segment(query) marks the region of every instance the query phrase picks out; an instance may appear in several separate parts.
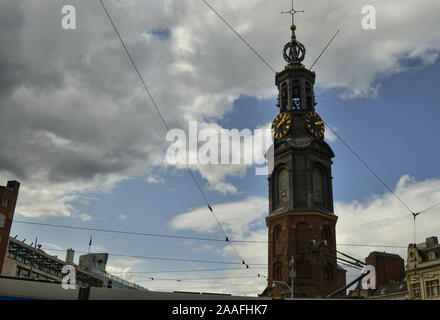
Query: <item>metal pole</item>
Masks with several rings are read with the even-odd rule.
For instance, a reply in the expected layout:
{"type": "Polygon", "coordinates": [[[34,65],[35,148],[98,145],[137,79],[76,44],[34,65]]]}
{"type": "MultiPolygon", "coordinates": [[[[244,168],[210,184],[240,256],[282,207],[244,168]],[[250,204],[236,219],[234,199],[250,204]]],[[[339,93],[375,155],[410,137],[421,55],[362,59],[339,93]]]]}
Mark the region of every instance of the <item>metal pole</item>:
{"type": "Polygon", "coordinates": [[[362,279],[370,273],[369,269],[365,274],[362,274],[357,278],[344,287],[328,295],[327,298],[332,298],[334,296],[347,289],[355,283],[362,280],[362,279]]]}
{"type": "Polygon", "coordinates": [[[294,298],[294,279],[295,275],[294,266],[294,258],[293,255],[290,262],[291,272],[291,298],[294,298]]]}
{"type": "Polygon", "coordinates": [[[38,238],[36,238],[35,243],[35,249],[32,255],[30,270],[30,272],[29,277],[32,278],[32,272],[34,261],[35,255],[36,257],[36,252],[37,242],[38,238]]]}

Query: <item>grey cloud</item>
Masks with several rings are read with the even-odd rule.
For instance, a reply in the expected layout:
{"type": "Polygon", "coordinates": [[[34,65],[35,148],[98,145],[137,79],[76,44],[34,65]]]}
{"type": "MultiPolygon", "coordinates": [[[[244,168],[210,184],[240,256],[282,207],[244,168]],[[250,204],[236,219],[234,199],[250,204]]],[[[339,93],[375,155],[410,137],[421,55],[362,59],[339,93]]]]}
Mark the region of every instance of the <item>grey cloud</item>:
{"type": "MultiPolygon", "coordinates": [[[[0,144],[5,152],[0,153],[0,172],[8,178],[20,178],[24,184],[49,188],[57,200],[64,195],[111,185],[129,176],[140,176],[161,162],[160,156],[165,146],[165,132],[157,113],[146,95],[98,1],[78,0],[73,2],[77,9],[78,30],[63,30],[60,24],[62,3],[54,0],[17,0],[0,2],[0,144]],[[58,193],[51,185],[62,185],[64,193],[58,193]]],[[[273,75],[203,3],[191,1],[134,1],[106,1],[116,23],[169,126],[187,129],[187,119],[197,120],[205,126],[232,108],[232,100],[241,94],[274,98],[273,75]],[[171,36],[164,41],[150,34],[158,28],[168,28],[171,36]]],[[[381,23],[382,32],[376,34],[359,31],[361,1],[334,0],[331,5],[332,14],[328,14],[329,5],[311,4],[307,14],[324,19],[325,28],[310,19],[301,18],[297,34],[308,50],[307,60],[315,57],[336,26],[344,27],[336,43],[322,59],[317,69],[320,86],[350,88],[356,95],[368,92],[377,74],[385,70],[397,71],[399,54],[413,52],[416,45],[421,57],[426,50],[437,50],[435,28],[430,28],[437,17],[429,12],[435,12],[436,5],[427,2],[417,10],[416,18],[425,17],[424,25],[415,22],[408,34],[398,33],[409,14],[404,9],[399,23],[381,23]],[[414,38],[417,31],[424,36],[414,38]]],[[[285,9],[285,1],[274,1],[269,11],[264,2],[223,1],[215,4],[216,8],[277,69],[282,69],[281,47],[289,39],[288,20],[279,19],[279,11],[285,9]]],[[[213,168],[196,168],[215,190],[215,184],[226,186],[225,177],[236,175],[238,171],[213,168]]],[[[381,2],[378,6],[382,15],[390,14],[389,5],[381,2]]],[[[66,216],[69,208],[62,203],[59,207],[66,216]]],[[[55,207],[48,210],[55,216],[55,207]]]]}

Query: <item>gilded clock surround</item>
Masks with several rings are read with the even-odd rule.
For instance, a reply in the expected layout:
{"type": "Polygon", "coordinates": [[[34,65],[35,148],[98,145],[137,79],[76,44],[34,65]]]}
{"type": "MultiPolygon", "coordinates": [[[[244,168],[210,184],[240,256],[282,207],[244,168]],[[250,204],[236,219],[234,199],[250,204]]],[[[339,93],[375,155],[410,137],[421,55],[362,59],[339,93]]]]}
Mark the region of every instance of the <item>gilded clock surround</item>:
{"type": "Polygon", "coordinates": [[[274,120],[272,124],[272,134],[274,139],[278,139],[282,138],[287,135],[291,127],[292,123],[291,115],[287,112],[283,112],[278,115],[274,120]]]}

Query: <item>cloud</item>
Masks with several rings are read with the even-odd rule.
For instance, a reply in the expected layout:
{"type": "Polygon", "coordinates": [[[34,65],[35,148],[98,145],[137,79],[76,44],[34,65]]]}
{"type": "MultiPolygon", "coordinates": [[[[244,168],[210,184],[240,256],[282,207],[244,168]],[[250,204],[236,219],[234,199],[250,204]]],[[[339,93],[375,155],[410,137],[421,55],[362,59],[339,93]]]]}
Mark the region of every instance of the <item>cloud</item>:
{"type": "Polygon", "coordinates": [[[88,221],[92,220],[92,217],[90,215],[83,213],[81,214],[79,214],[80,219],[83,221],[88,221]]]}
{"type": "Polygon", "coordinates": [[[272,145],[271,128],[271,123],[252,129],[247,128],[241,130],[235,129],[227,130],[215,123],[202,123],[194,121],[190,123],[189,136],[183,132],[170,134],[168,140],[172,140],[171,138],[177,137],[176,141],[173,140],[173,144],[167,151],[167,160],[171,163],[175,163],[177,168],[181,170],[187,170],[187,164],[193,172],[197,170],[207,181],[207,190],[215,190],[224,195],[237,193],[237,188],[231,184],[225,181],[227,177],[238,177],[243,178],[246,174],[248,168],[255,166],[263,166],[266,161],[265,156],[266,150],[272,145]],[[179,153],[169,151],[171,150],[175,151],[178,146],[179,153]],[[186,163],[182,160],[185,159],[186,163]]]}
{"type": "MultiPolygon", "coordinates": [[[[106,192],[125,179],[143,176],[154,168],[171,167],[164,161],[165,131],[157,113],[143,90],[102,9],[92,1],[76,2],[78,30],[63,30],[60,25],[60,5],[52,0],[30,1],[0,1],[0,111],[4,116],[0,118],[0,144],[5,151],[0,154],[1,176],[22,181],[18,212],[29,217],[72,216],[74,204],[91,191],[106,192]]],[[[201,2],[185,0],[180,1],[151,2],[133,1],[109,1],[108,6],[122,35],[170,128],[187,128],[187,120],[197,120],[202,124],[211,125],[233,109],[233,101],[241,95],[275,99],[276,92],[271,71],[201,2]]],[[[377,30],[365,31],[360,28],[362,1],[335,0],[330,3],[298,3],[307,10],[298,21],[297,36],[307,47],[306,66],[310,65],[336,28],[342,31],[316,66],[319,88],[340,90],[346,98],[379,94],[381,78],[407,70],[406,60],[420,61],[423,67],[438,60],[439,42],[437,24],[440,2],[424,0],[402,3],[396,0],[369,2],[377,7],[377,30]]],[[[281,47],[290,39],[288,17],[280,19],[279,12],[286,9],[286,2],[279,0],[271,2],[269,10],[267,2],[256,0],[247,2],[228,1],[216,2],[212,4],[253,46],[277,71],[282,69],[281,47]]],[[[226,180],[230,177],[245,177],[246,167],[198,166],[194,168],[207,182],[207,188],[224,194],[236,192],[236,187],[226,180]]]]}
{"type": "Polygon", "coordinates": [[[157,175],[151,175],[147,177],[147,182],[152,183],[156,183],[154,184],[161,183],[165,183],[165,182],[164,178],[161,177],[157,175]]]}
{"type": "Polygon", "coordinates": [[[120,220],[124,220],[128,217],[124,214],[120,214],[122,215],[119,215],[117,219],[120,220]]]}
{"type": "MultiPolygon", "coordinates": [[[[325,140],[326,140],[331,143],[336,141],[338,139],[334,132],[333,131],[328,129],[328,126],[325,131],[325,140]]],[[[333,130],[336,131],[337,131],[337,129],[336,127],[332,127],[333,130]]]]}
{"type": "Polygon", "coordinates": [[[46,247],[51,247],[49,248],[59,250],[65,250],[62,247],[56,244],[45,242],[41,243],[41,244],[45,249],[46,250],[50,250],[50,249],[46,247]]]}
{"type": "MultiPolygon", "coordinates": [[[[374,244],[381,244],[407,247],[408,243],[414,243],[413,222],[413,217],[403,205],[390,193],[375,195],[367,203],[349,202],[351,203],[335,202],[335,213],[339,216],[338,227],[338,242],[342,243],[374,244]]],[[[408,175],[404,175],[399,180],[394,190],[397,195],[415,212],[421,211],[435,204],[440,203],[440,179],[430,179],[422,181],[417,181],[408,175]]],[[[434,216],[440,212],[438,208],[422,214],[417,217],[416,226],[417,243],[423,242],[428,236],[439,236],[438,231],[440,226],[434,216]]],[[[340,248],[361,258],[366,257],[374,248],[344,247],[340,248]]],[[[407,249],[375,248],[379,251],[386,250],[400,254],[402,258],[406,259],[407,249]]]]}
{"type": "Polygon", "coordinates": [[[140,259],[132,258],[128,257],[123,259],[116,259],[112,260],[112,265],[108,264],[106,267],[106,272],[107,272],[125,280],[132,282],[137,282],[135,281],[136,275],[133,271],[136,266],[145,266],[145,261],[140,259]]]}
{"type": "Polygon", "coordinates": [[[132,269],[131,267],[119,267],[108,265],[106,267],[106,272],[107,272],[128,281],[132,281],[133,277],[133,274],[129,273],[133,270],[132,269]]]}
{"type": "MultiPolygon", "coordinates": [[[[215,215],[227,233],[231,233],[237,237],[242,237],[248,234],[258,221],[262,222],[262,218],[266,214],[268,206],[267,200],[260,197],[248,197],[240,201],[215,205],[213,208],[215,215]]],[[[219,231],[217,223],[214,217],[208,212],[206,207],[202,207],[185,213],[180,214],[170,221],[170,227],[175,230],[190,230],[202,233],[218,233],[219,231]]]]}
{"type": "MultiPolygon", "coordinates": [[[[337,225],[337,236],[338,250],[364,261],[371,251],[384,251],[398,254],[406,260],[408,244],[413,242],[413,219],[411,215],[393,195],[389,193],[375,195],[363,203],[355,202],[335,202],[335,212],[339,217],[337,225]],[[381,245],[396,246],[401,246],[404,248],[385,248],[381,245]],[[351,245],[368,245],[367,247],[351,245]]],[[[238,239],[260,241],[267,241],[267,228],[263,223],[267,213],[267,199],[259,197],[252,197],[240,201],[221,204],[213,208],[229,236],[233,239],[238,239]]],[[[393,191],[410,206],[413,210],[420,211],[440,202],[440,179],[430,179],[422,181],[417,181],[408,175],[403,175],[397,183],[393,191]]],[[[207,213],[205,208],[199,208],[188,212],[180,214],[171,220],[170,225],[174,230],[185,230],[203,233],[219,233],[214,218],[207,213]]],[[[440,207],[420,215],[417,219],[417,242],[424,242],[425,237],[434,236],[439,236],[440,224],[439,219],[435,219],[435,214],[440,214],[440,207]]],[[[234,243],[234,247],[242,254],[249,263],[267,263],[267,243],[234,243]]],[[[255,279],[246,279],[245,286],[255,294],[264,291],[265,283],[255,279]]],[[[237,258],[230,246],[226,245],[217,249],[217,253],[229,259],[237,258]]],[[[253,272],[235,271],[225,271],[224,277],[243,276],[252,276],[253,272]]],[[[243,294],[242,289],[230,287],[221,291],[237,294],[243,294]]],[[[347,282],[360,273],[348,267],[347,282]]],[[[198,247],[191,243],[192,249],[205,250],[204,245],[198,247]]],[[[264,275],[268,272],[264,267],[256,269],[264,275]]],[[[203,285],[198,288],[203,292],[203,285]]]]}
{"type": "MultiPolygon", "coordinates": [[[[239,239],[259,241],[267,241],[267,231],[264,224],[264,219],[267,214],[268,204],[267,199],[259,197],[248,197],[240,201],[225,203],[214,206],[213,210],[231,240],[235,239],[239,239]]],[[[260,293],[264,290],[266,283],[263,277],[257,277],[255,273],[249,269],[245,270],[230,270],[220,273],[215,273],[215,277],[228,278],[228,280],[222,279],[209,281],[204,285],[200,285],[198,288],[192,283],[192,290],[206,291],[206,287],[215,286],[211,289],[216,292],[238,294],[242,295],[249,294],[256,295],[260,293]],[[245,277],[239,280],[242,285],[241,288],[234,286],[234,277],[245,277]]],[[[184,230],[193,231],[201,233],[210,233],[221,234],[215,219],[207,210],[204,206],[179,215],[170,221],[170,227],[175,230],[184,230]]],[[[234,247],[249,264],[263,264],[267,263],[267,244],[243,242],[245,243],[233,243],[234,247]]],[[[211,249],[230,261],[235,261],[238,259],[236,254],[229,244],[221,247],[216,246],[216,249],[211,249]]],[[[254,266],[253,269],[262,275],[267,274],[267,270],[258,266],[254,266]]],[[[191,243],[192,248],[198,250],[206,250],[206,247],[201,244],[199,248],[191,243]]],[[[188,284],[178,284],[183,288],[188,287],[188,284]]]]}

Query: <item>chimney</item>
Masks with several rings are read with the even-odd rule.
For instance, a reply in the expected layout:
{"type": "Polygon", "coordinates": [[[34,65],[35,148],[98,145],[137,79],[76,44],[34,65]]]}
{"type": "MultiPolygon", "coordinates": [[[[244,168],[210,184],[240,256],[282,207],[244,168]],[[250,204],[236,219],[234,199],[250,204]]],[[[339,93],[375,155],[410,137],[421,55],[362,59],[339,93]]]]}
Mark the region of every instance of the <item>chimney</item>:
{"type": "Polygon", "coordinates": [[[7,183],[7,187],[13,190],[14,196],[13,203],[11,204],[10,213],[10,217],[12,218],[15,212],[15,209],[17,201],[20,185],[21,184],[17,181],[13,180],[14,181],[8,181],[7,183]]]}
{"type": "Polygon", "coordinates": [[[65,262],[66,260],[66,264],[71,265],[73,265],[75,251],[72,249],[67,249],[66,257],[65,262]]]}
{"type": "Polygon", "coordinates": [[[14,180],[15,181],[8,181],[7,183],[7,187],[12,189],[14,190],[14,194],[18,194],[19,189],[20,185],[20,183],[19,182],[14,180]]]}
{"type": "Polygon", "coordinates": [[[438,245],[438,238],[435,236],[431,236],[433,237],[426,238],[426,243],[427,247],[429,247],[433,246],[438,245]]]}
{"type": "Polygon", "coordinates": [[[376,271],[376,276],[377,286],[388,284],[394,281],[401,281],[404,274],[404,260],[400,256],[396,254],[392,254],[384,252],[379,252],[375,251],[370,253],[366,259],[366,264],[374,266],[376,271]]]}

